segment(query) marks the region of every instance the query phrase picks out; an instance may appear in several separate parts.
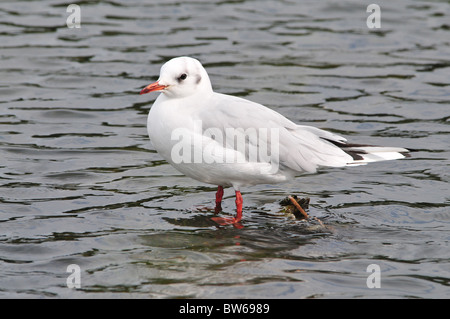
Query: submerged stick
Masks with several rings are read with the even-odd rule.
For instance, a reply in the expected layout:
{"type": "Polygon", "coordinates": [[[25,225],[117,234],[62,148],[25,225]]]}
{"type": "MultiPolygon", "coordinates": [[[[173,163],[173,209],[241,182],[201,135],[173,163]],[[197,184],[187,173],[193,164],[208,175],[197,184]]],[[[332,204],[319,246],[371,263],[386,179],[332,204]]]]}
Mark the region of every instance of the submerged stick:
{"type": "Polygon", "coordinates": [[[327,228],[323,223],[321,220],[316,217],[313,218],[322,226],[322,227],[327,228]]]}
{"type": "MultiPolygon", "coordinates": [[[[304,199],[306,200],[301,200],[297,201],[295,196],[288,196],[285,200],[281,201],[280,204],[287,207],[289,202],[293,204],[296,209],[302,214],[304,218],[308,219],[310,218],[308,214],[305,211],[302,206],[308,207],[309,202],[309,198],[304,199]]],[[[319,218],[315,217],[310,217],[319,223],[321,227],[326,228],[327,228],[319,218]]],[[[293,214],[298,217],[300,217],[294,212],[293,214]]]]}
{"type": "Polygon", "coordinates": [[[292,196],[288,196],[288,198],[292,203],[301,213],[305,218],[309,218],[308,214],[307,214],[294,198],[292,196]]]}

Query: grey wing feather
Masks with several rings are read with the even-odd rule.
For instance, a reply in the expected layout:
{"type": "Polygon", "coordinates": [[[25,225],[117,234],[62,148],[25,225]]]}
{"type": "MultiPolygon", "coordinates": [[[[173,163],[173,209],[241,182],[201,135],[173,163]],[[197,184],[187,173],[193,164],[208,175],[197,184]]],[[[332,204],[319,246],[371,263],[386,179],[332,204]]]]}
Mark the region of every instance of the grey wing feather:
{"type": "Polygon", "coordinates": [[[329,166],[340,167],[352,162],[352,157],[344,152],[343,150],[327,140],[335,141],[342,143],[346,141],[343,137],[314,127],[297,125],[280,114],[260,104],[236,97],[217,93],[211,101],[207,111],[197,114],[203,121],[203,128],[219,128],[226,137],[226,147],[236,149],[236,137],[230,137],[226,134],[226,130],[232,128],[237,135],[256,131],[259,135],[257,141],[249,139],[245,152],[248,157],[249,146],[256,143],[258,148],[263,147],[271,151],[271,160],[278,160],[280,166],[299,172],[315,172],[319,166],[329,166]],[[273,130],[277,131],[277,134],[270,134],[273,130]]]}

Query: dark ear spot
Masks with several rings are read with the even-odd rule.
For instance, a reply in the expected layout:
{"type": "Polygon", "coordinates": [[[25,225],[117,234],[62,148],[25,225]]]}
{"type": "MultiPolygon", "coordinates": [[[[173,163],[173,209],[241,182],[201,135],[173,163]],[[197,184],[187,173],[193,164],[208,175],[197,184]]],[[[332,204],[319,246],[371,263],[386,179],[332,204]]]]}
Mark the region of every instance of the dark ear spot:
{"type": "Polygon", "coordinates": [[[199,84],[201,80],[202,79],[200,75],[197,75],[196,82],[196,84],[199,84]]]}

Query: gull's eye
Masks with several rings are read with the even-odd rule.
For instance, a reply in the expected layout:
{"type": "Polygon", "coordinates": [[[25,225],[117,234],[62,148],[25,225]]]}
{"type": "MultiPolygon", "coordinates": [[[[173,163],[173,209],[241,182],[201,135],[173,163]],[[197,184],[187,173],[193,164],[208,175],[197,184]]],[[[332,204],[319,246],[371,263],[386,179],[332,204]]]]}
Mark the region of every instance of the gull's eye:
{"type": "Polygon", "coordinates": [[[183,75],[182,73],[178,79],[179,81],[184,80],[187,78],[187,74],[185,73],[183,73],[183,75]]]}

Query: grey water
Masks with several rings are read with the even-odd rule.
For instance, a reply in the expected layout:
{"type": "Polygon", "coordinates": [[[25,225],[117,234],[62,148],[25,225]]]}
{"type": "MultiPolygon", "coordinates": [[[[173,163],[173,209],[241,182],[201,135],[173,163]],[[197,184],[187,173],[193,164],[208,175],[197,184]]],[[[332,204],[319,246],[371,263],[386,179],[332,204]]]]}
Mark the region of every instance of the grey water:
{"type": "MultiPolygon", "coordinates": [[[[450,122],[450,4],[446,1],[379,1],[381,28],[368,28],[366,6],[375,1],[211,1],[142,1],[80,1],[80,28],[68,28],[67,20],[72,13],[66,11],[70,2],[60,0],[0,1],[0,298],[450,298],[450,122]],[[285,184],[256,186],[242,189],[244,204],[243,229],[219,226],[212,221],[215,187],[197,182],[177,172],[156,153],[146,133],[146,116],[157,94],[138,95],[142,88],[157,79],[160,67],[167,59],[183,55],[195,57],[205,65],[216,91],[238,96],[266,105],[300,124],[316,126],[345,136],[350,142],[414,148],[411,158],[343,169],[323,169],[317,174],[301,176],[285,184]],[[320,219],[326,227],[321,227],[314,221],[294,220],[283,214],[279,201],[291,194],[312,199],[308,213],[320,219]],[[69,288],[68,281],[72,275],[78,275],[80,287],[69,288]],[[72,264],[79,265],[78,274],[66,270],[72,264]],[[376,265],[380,271],[372,274],[369,265],[376,265]],[[372,279],[380,283],[379,287],[369,288],[372,279]]],[[[235,207],[233,191],[226,188],[222,216],[233,216],[235,207]]]]}

